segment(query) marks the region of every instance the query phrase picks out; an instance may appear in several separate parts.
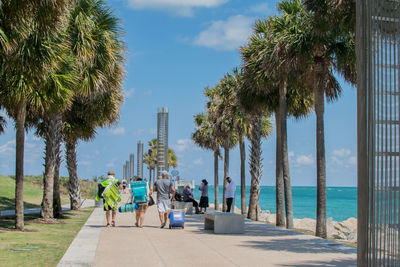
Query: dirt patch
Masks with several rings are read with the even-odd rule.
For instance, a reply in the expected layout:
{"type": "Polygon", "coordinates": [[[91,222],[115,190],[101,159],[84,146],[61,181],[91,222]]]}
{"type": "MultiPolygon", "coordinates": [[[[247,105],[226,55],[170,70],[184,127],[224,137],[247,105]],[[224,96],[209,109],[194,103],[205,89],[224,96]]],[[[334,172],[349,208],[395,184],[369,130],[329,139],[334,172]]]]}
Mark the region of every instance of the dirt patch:
{"type": "Polygon", "coordinates": [[[26,227],[23,231],[13,228],[0,228],[0,232],[4,231],[4,232],[8,231],[6,232],[38,232],[38,230],[34,229],[26,229],[26,227]]]}
{"type": "Polygon", "coordinates": [[[31,223],[46,224],[66,224],[65,222],[59,221],[55,219],[49,219],[45,220],[47,219],[37,218],[39,219],[35,219],[30,221],[31,223]]]}

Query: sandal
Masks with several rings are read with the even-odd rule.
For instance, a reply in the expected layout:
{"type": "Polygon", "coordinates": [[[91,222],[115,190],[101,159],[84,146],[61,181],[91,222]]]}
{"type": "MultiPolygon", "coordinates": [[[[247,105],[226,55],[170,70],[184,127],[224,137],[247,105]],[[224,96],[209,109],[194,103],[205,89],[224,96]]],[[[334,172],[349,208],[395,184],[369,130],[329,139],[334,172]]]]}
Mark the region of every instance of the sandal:
{"type": "Polygon", "coordinates": [[[112,221],[111,225],[113,226],[111,227],[115,227],[116,223],[115,225],[115,221],[112,221]]]}
{"type": "Polygon", "coordinates": [[[110,223],[107,223],[106,227],[110,227],[110,223]]]}
{"type": "Polygon", "coordinates": [[[139,226],[137,222],[136,221],[135,225],[137,228],[139,226]]]}

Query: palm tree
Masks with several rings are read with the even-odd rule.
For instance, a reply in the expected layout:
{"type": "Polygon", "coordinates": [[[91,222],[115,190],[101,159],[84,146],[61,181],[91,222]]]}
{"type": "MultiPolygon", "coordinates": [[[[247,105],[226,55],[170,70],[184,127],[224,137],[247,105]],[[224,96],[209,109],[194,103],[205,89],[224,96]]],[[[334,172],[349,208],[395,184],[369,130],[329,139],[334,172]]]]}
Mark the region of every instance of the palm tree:
{"type": "Polygon", "coordinates": [[[203,149],[212,150],[214,155],[214,191],[215,197],[214,204],[215,210],[219,210],[219,195],[218,162],[218,158],[221,157],[220,149],[221,143],[220,138],[216,134],[214,129],[208,119],[208,114],[201,114],[194,115],[195,127],[196,125],[196,131],[192,135],[192,140],[203,149]]]}
{"type": "Polygon", "coordinates": [[[16,188],[15,197],[16,221],[15,225],[18,230],[24,230],[23,203],[23,175],[24,145],[27,111],[29,106],[29,112],[41,109],[51,102],[52,91],[42,87],[42,81],[47,79],[59,69],[60,65],[59,55],[55,54],[53,49],[60,44],[52,40],[65,30],[65,22],[67,15],[66,10],[69,4],[68,0],[33,1],[11,0],[2,1],[0,15],[0,40],[2,52],[1,57],[1,84],[0,97],[2,106],[6,109],[9,116],[14,119],[16,130],[16,188]]]}
{"type": "MultiPolygon", "coordinates": [[[[147,166],[147,167],[149,170],[149,184],[152,184],[152,171],[155,170],[157,161],[155,154],[153,154],[153,150],[150,148],[147,153],[145,153],[143,157],[143,161],[147,166]]],[[[150,140],[149,143],[151,143],[150,140]]],[[[153,179],[154,181],[154,178],[153,179]]]]}
{"type": "Polygon", "coordinates": [[[316,120],[317,176],[317,213],[316,236],[327,238],[326,219],[326,171],[324,127],[324,105],[325,97],[330,102],[336,100],[341,94],[342,89],[334,75],[334,70],[343,76],[345,80],[355,85],[356,81],[355,33],[354,31],[355,23],[355,1],[310,0],[305,0],[304,3],[310,15],[310,24],[312,28],[309,41],[312,45],[307,53],[311,56],[311,64],[309,71],[309,77],[312,82],[311,86],[314,96],[316,120]]]}
{"type": "Polygon", "coordinates": [[[76,148],[79,139],[88,140],[94,137],[97,127],[103,127],[111,125],[119,119],[119,110],[123,100],[121,92],[124,73],[123,67],[124,57],[124,44],[121,38],[121,28],[119,20],[113,14],[103,0],[80,0],[70,9],[69,31],[70,47],[77,62],[79,86],[79,91],[74,96],[74,100],[71,109],[64,113],[65,136],[67,165],[69,173],[69,192],[71,203],[71,209],[78,209],[80,202],[80,194],[79,181],[77,175],[76,148]]]}
{"type": "Polygon", "coordinates": [[[229,175],[229,153],[231,148],[235,146],[238,142],[234,124],[232,109],[235,100],[232,98],[234,87],[230,74],[226,74],[219,82],[219,84],[212,89],[206,89],[205,94],[209,99],[207,105],[208,117],[215,132],[221,139],[224,150],[224,170],[223,193],[223,211],[226,211],[226,205],[225,192],[227,185],[226,179],[229,175]]]}
{"type": "MultiPolygon", "coordinates": [[[[254,34],[250,40],[249,46],[242,49],[242,56],[245,63],[245,69],[250,77],[260,80],[261,88],[267,89],[267,97],[275,100],[273,101],[268,101],[268,109],[275,112],[277,131],[276,184],[277,226],[284,226],[283,203],[283,196],[285,196],[286,216],[286,225],[289,229],[293,227],[293,214],[288,157],[286,121],[288,112],[298,117],[303,116],[309,112],[310,108],[309,102],[303,88],[302,80],[295,77],[301,77],[302,66],[307,63],[301,52],[302,47],[298,45],[299,41],[303,38],[302,33],[306,25],[302,24],[302,9],[299,1],[284,1],[278,6],[283,13],[281,17],[270,17],[268,21],[260,20],[256,22],[254,34]]],[[[257,90],[257,85],[252,90],[257,90]]]]}
{"type": "MultiPolygon", "coordinates": [[[[155,173],[155,170],[157,166],[157,144],[158,142],[156,138],[148,142],[149,149],[148,152],[143,155],[144,159],[144,163],[148,165],[148,168],[150,173],[149,182],[151,178],[151,173],[152,169],[155,173]]],[[[174,150],[170,148],[168,148],[168,165],[174,167],[175,169],[178,165],[178,159],[176,154],[174,150]]],[[[154,182],[156,179],[155,174],[154,172],[153,174],[153,178],[154,182]]]]}

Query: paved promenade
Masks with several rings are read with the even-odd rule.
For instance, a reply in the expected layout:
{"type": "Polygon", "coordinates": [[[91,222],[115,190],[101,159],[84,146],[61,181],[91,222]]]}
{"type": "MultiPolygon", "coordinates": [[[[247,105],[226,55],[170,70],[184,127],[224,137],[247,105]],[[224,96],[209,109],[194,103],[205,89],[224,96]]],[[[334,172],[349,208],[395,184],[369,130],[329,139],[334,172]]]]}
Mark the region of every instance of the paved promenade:
{"type": "Polygon", "coordinates": [[[96,208],[86,224],[78,235],[58,266],[97,266],[102,267],[121,266],[237,266],[356,266],[356,249],[348,246],[292,231],[277,228],[263,223],[246,220],[245,225],[245,233],[236,235],[216,235],[212,231],[204,230],[204,215],[192,215],[186,216],[185,229],[160,229],[160,224],[156,207],[152,206],[147,211],[143,229],[134,226],[134,213],[117,214],[117,227],[106,228],[104,215],[101,208],[96,208]]]}

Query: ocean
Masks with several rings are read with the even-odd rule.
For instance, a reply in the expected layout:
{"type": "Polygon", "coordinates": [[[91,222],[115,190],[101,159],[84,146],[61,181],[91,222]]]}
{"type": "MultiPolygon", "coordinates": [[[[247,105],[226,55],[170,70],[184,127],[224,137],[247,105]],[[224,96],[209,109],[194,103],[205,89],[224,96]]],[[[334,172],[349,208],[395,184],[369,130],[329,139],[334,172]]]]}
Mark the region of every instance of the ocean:
{"type": "MultiPolygon", "coordinates": [[[[357,218],[357,187],[327,187],[327,218],[331,217],[335,221],[343,221],[351,217],[357,218]]],[[[293,209],[294,217],[299,219],[304,218],[316,218],[316,187],[296,186],[292,186],[293,209]]],[[[275,196],[275,186],[261,186],[259,203],[261,210],[268,210],[272,213],[276,213],[275,196]]],[[[240,207],[240,186],[237,186],[235,200],[235,206],[240,207]]],[[[214,186],[210,185],[209,188],[209,202],[214,204],[214,186]]],[[[250,187],[246,185],[246,201],[248,206],[249,200],[249,195],[250,187]]],[[[197,185],[194,194],[196,199],[200,199],[198,187],[197,185]]],[[[220,203],[222,203],[222,195],[223,189],[221,185],[219,188],[220,203]]]]}

